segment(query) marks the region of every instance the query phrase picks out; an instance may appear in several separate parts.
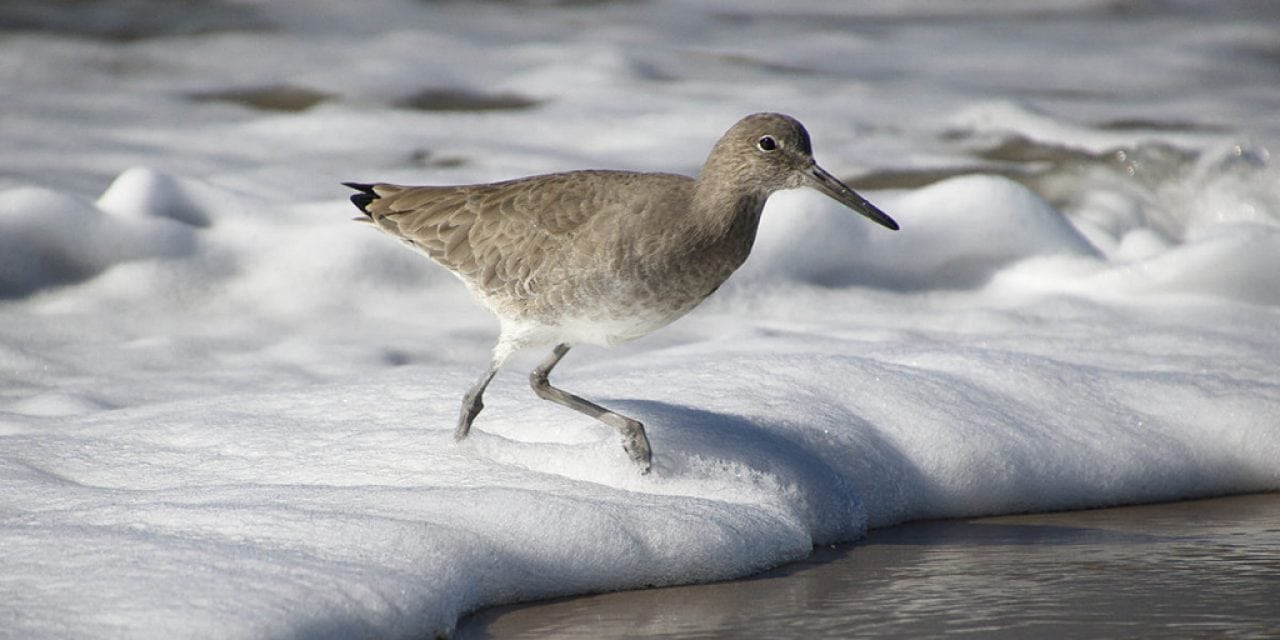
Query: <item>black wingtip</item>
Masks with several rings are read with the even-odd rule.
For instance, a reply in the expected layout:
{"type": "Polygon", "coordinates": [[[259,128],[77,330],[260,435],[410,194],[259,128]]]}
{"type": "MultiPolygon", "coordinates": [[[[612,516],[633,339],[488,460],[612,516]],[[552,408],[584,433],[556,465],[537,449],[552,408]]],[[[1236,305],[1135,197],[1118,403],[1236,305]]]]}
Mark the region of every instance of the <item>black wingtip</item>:
{"type": "Polygon", "coordinates": [[[353,195],[350,198],[351,202],[358,208],[368,216],[367,206],[379,197],[374,191],[372,184],[351,182],[342,182],[343,185],[361,192],[353,195]]]}

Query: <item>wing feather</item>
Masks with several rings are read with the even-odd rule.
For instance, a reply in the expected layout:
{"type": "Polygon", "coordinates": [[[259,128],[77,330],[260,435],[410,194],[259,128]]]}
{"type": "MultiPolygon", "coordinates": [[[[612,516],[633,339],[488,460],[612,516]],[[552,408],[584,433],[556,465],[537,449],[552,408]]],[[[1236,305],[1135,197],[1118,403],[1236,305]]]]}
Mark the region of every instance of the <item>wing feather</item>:
{"type": "Polygon", "coordinates": [[[555,174],[489,184],[458,186],[406,186],[389,184],[351,185],[366,192],[353,198],[376,226],[412,245],[477,288],[516,299],[532,297],[546,278],[564,278],[567,264],[576,269],[609,268],[593,260],[601,251],[601,239],[625,229],[618,216],[654,208],[645,199],[665,200],[671,195],[660,193],[663,186],[682,193],[691,190],[692,179],[683,176],[604,171],[555,174]],[[649,186],[660,187],[654,195],[630,187],[639,176],[649,182],[662,175],[667,182],[649,186]]]}

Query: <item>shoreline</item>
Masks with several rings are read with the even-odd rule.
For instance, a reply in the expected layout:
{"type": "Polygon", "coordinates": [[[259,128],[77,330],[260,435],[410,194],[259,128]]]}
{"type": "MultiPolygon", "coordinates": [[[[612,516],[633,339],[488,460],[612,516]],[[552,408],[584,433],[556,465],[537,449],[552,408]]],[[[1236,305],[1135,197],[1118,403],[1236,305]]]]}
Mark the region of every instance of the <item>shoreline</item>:
{"type": "Polygon", "coordinates": [[[750,577],[728,582],[590,595],[488,608],[461,619],[455,637],[462,639],[646,637],[681,638],[736,637],[932,637],[969,632],[985,638],[1044,637],[1274,637],[1280,634],[1280,611],[1273,605],[1280,588],[1280,493],[1263,493],[1166,503],[1061,512],[915,522],[874,530],[858,543],[818,549],[808,558],[750,577]]]}

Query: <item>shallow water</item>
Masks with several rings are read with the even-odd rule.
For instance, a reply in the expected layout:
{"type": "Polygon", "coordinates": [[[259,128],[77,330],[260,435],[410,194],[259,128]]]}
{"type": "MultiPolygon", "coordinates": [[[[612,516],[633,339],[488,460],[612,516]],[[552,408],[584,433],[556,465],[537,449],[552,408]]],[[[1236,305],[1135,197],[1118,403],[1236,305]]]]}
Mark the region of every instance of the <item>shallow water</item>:
{"type": "Polygon", "coordinates": [[[857,545],[820,550],[807,560],[746,580],[717,584],[617,593],[490,609],[462,621],[457,637],[468,639],[647,637],[679,638],[772,637],[924,638],[963,635],[986,638],[1052,637],[1057,638],[1276,638],[1280,630],[1280,493],[1165,504],[1057,513],[914,523],[873,531],[857,545]]]}

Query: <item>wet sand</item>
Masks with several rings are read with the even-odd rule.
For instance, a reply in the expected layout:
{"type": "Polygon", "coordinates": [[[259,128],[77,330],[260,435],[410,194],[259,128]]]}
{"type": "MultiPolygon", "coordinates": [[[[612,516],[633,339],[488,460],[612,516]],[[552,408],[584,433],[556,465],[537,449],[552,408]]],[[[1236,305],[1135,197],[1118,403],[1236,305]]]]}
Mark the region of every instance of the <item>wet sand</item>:
{"type": "Polygon", "coordinates": [[[930,638],[958,636],[986,638],[1280,638],[1280,493],[1163,504],[1070,512],[913,523],[874,531],[858,544],[818,550],[811,558],[747,579],[725,583],[606,594],[487,609],[461,621],[458,638],[930,638]]]}

